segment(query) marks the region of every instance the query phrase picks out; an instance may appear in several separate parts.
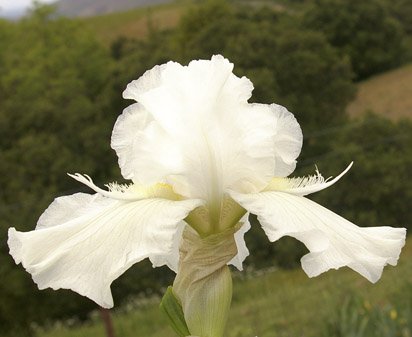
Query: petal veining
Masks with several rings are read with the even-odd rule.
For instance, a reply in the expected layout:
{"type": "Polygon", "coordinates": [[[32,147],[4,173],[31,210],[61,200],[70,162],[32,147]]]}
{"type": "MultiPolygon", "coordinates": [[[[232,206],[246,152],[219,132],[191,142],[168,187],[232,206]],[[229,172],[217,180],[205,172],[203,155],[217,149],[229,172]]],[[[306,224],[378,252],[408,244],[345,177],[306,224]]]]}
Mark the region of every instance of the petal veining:
{"type": "Polygon", "coordinates": [[[295,165],[295,160],[301,146],[301,131],[294,117],[287,110],[276,105],[250,104],[246,101],[250,98],[253,85],[246,77],[239,78],[232,73],[234,65],[221,56],[215,56],[210,60],[193,61],[187,66],[172,62],[154,68],[137,80],[130,83],[124,93],[124,97],[139,101],[125,110],[116,123],[112,137],[112,146],[118,155],[123,176],[143,185],[151,184],[156,181],[162,181],[171,184],[176,192],[189,198],[201,198],[205,200],[219,200],[227,189],[243,192],[256,192],[264,188],[276,172],[286,174],[292,171],[295,165]],[[278,158],[279,164],[275,163],[278,158]]]}
{"type": "Polygon", "coordinates": [[[191,210],[199,206],[200,202],[195,200],[175,201],[157,198],[134,201],[114,200],[97,194],[92,195],[78,193],[72,196],[57,198],[40,218],[36,230],[23,233],[10,228],[8,242],[10,253],[17,263],[21,263],[41,289],[49,287],[55,289],[71,289],[91,299],[103,307],[113,307],[113,301],[109,285],[133,264],[147,258],[156,261],[156,266],[163,262],[168,264],[168,257],[172,252],[179,229],[179,224],[191,210]]]}
{"type": "Polygon", "coordinates": [[[303,142],[303,136],[302,131],[294,115],[284,107],[276,104],[272,104],[271,107],[275,116],[276,124],[276,130],[274,139],[275,147],[275,169],[274,176],[281,177],[287,176],[295,170],[296,164],[296,160],[299,155],[300,154],[303,142]]]}
{"type": "Polygon", "coordinates": [[[141,104],[135,103],[125,109],[122,114],[118,117],[113,130],[111,141],[111,145],[118,155],[118,160],[122,175],[127,179],[131,179],[139,183],[150,185],[163,180],[167,176],[171,174],[178,174],[183,171],[181,150],[176,142],[160,125],[141,104]]]}
{"type": "Polygon", "coordinates": [[[388,264],[396,265],[401,249],[405,245],[406,228],[378,227],[361,228],[318,204],[304,197],[282,192],[263,192],[249,195],[232,193],[232,197],[250,212],[256,214],[262,226],[270,241],[275,241],[285,235],[294,237],[304,243],[310,252],[301,259],[302,265],[305,272],[311,277],[316,276],[332,268],[337,269],[343,266],[347,266],[359,273],[370,281],[375,282],[380,278],[384,266],[388,264]]]}
{"type": "Polygon", "coordinates": [[[174,235],[170,251],[166,254],[150,256],[149,258],[152,264],[153,268],[158,267],[165,265],[177,274],[179,260],[180,256],[179,249],[182,239],[182,235],[186,225],[185,221],[181,221],[178,225],[176,231],[174,235]]]}

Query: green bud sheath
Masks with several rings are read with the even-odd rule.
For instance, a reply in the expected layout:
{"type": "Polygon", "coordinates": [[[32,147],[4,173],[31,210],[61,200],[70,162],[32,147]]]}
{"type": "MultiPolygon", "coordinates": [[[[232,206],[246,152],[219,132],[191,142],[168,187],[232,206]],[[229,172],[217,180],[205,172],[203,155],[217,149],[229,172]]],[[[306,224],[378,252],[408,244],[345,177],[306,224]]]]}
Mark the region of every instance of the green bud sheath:
{"type": "Polygon", "coordinates": [[[173,292],[181,302],[185,320],[191,335],[201,337],[223,337],[232,297],[232,281],[230,271],[227,264],[237,253],[237,249],[234,237],[235,228],[202,238],[191,228],[187,226],[184,232],[180,250],[180,262],[178,272],[173,285],[173,292]]]}
{"type": "Polygon", "coordinates": [[[181,304],[174,294],[171,286],[169,286],[166,292],[161,301],[160,308],[165,314],[168,320],[170,325],[179,337],[185,337],[191,334],[190,333],[186,324],[181,304]]]}

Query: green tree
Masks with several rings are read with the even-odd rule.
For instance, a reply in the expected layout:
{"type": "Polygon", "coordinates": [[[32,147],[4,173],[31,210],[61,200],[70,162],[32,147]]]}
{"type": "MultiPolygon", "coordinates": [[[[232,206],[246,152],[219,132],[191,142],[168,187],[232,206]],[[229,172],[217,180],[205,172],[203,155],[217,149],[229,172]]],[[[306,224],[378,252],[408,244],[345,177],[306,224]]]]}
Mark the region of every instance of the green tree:
{"type": "Polygon", "coordinates": [[[329,189],[314,195],[315,199],[330,208],[337,211],[360,226],[390,226],[411,228],[410,219],[410,203],[412,199],[412,183],[409,177],[412,164],[412,124],[410,120],[405,120],[395,123],[373,114],[369,114],[365,117],[355,121],[331,133],[319,137],[331,142],[331,151],[322,157],[309,159],[303,164],[311,166],[316,163],[325,176],[336,175],[353,160],[354,166],[341,181],[329,189]]]}
{"type": "Polygon", "coordinates": [[[0,290],[0,334],[4,335],[11,329],[19,329],[18,335],[28,335],[20,330],[28,328],[30,322],[76,314],[84,317],[89,310],[94,307],[92,303],[69,292],[38,291],[27,273],[15,265],[8,253],[7,242],[7,228],[13,226],[21,230],[32,230],[41,213],[55,197],[83,189],[64,174],[68,172],[84,172],[95,176],[97,181],[113,175],[116,160],[108,145],[112,124],[116,116],[109,108],[112,95],[110,81],[112,62],[107,51],[98,44],[94,37],[73,21],[53,18],[53,11],[46,7],[37,7],[31,16],[17,23],[9,24],[1,22],[0,41],[8,48],[0,48],[0,154],[0,238],[2,243],[0,255],[0,273],[3,284],[0,290]]]}
{"type": "Polygon", "coordinates": [[[322,33],[301,29],[298,19],[286,10],[281,12],[272,8],[255,8],[247,6],[230,6],[226,3],[211,2],[190,11],[183,18],[176,30],[177,59],[185,62],[198,58],[209,58],[212,54],[220,53],[227,57],[236,65],[235,72],[239,75],[247,75],[255,85],[255,91],[252,99],[261,102],[276,102],[284,105],[297,115],[298,120],[305,128],[312,129],[318,124],[329,125],[343,121],[345,107],[352,98],[355,90],[352,81],[352,74],[348,60],[339,56],[338,52],[328,43],[322,33]]]}
{"type": "MultiPolygon", "coordinates": [[[[395,123],[374,114],[369,114],[362,118],[351,121],[334,128],[323,128],[319,126],[320,132],[312,134],[311,138],[328,145],[319,155],[314,155],[310,145],[303,148],[304,156],[298,162],[298,169],[292,176],[299,176],[314,174],[316,164],[324,177],[337,176],[351,161],[355,161],[352,169],[338,182],[329,188],[308,197],[312,199],[346,218],[360,227],[379,226],[405,227],[410,231],[412,227],[410,221],[410,206],[412,199],[412,183],[409,177],[412,164],[412,123],[409,119],[395,123]]],[[[254,225],[246,238],[251,255],[246,262],[258,267],[269,266],[274,264],[284,267],[293,267],[298,265],[301,257],[307,250],[302,244],[292,238],[284,238],[271,245],[258,225],[257,221],[254,217],[250,219],[254,225]]]]}
{"type": "MultiPolygon", "coordinates": [[[[7,48],[0,48],[0,135],[0,237],[2,244],[0,254],[0,276],[4,282],[0,290],[0,335],[30,336],[30,322],[41,323],[74,316],[83,320],[96,307],[94,303],[70,291],[39,290],[21,266],[17,267],[8,253],[7,240],[7,228],[12,226],[23,231],[33,230],[38,218],[55,197],[83,191],[88,193],[92,192],[66,176],[66,172],[78,172],[90,174],[99,185],[121,178],[115,154],[110,148],[110,137],[113,125],[122,108],[129,103],[121,99],[121,93],[128,82],[155,63],[165,62],[160,53],[157,60],[156,51],[166,40],[160,32],[156,38],[140,42],[144,48],[131,58],[123,59],[129,41],[125,41],[116,47],[116,55],[100,45],[94,36],[77,21],[55,17],[53,8],[47,7],[36,7],[31,16],[15,24],[3,23],[7,30],[0,31],[0,42],[7,44],[7,48]],[[115,65],[114,59],[120,60],[115,65]]],[[[158,268],[153,272],[150,262],[129,270],[117,280],[114,289],[114,297],[117,304],[134,294],[152,290],[157,291],[171,280],[171,272],[158,268]]]]}
{"type": "Polygon", "coordinates": [[[348,55],[358,80],[397,66],[403,61],[404,49],[404,35],[400,23],[393,17],[385,4],[380,0],[361,1],[353,0],[315,0],[311,9],[306,12],[304,21],[307,28],[318,30],[324,33],[330,43],[338,49],[342,55],[348,55]]]}
{"type": "Polygon", "coordinates": [[[401,23],[404,30],[408,35],[412,35],[412,2],[408,0],[389,0],[388,2],[387,0],[387,5],[397,20],[401,23]]]}
{"type": "Polygon", "coordinates": [[[335,49],[328,44],[323,35],[316,32],[294,30],[285,32],[279,35],[277,43],[276,54],[273,59],[273,65],[276,82],[278,87],[277,102],[288,107],[292,111],[308,133],[322,125],[328,126],[340,123],[345,119],[345,107],[353,97],[355,89],[351,80],[352,73],[349,64],[346,59],[341,59],[335,49]]]}

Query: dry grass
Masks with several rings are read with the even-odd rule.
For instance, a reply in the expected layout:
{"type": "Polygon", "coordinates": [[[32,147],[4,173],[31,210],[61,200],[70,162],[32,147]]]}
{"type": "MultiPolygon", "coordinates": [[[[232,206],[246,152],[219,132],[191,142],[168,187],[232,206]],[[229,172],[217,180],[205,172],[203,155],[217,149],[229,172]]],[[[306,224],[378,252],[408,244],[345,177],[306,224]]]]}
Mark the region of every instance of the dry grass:
{"type": "Polygon", "coordinates": [[[150,27],[161,30],[171,28],[176,26],[184,10],[187,6],[185,2],[179,2],[170,4],[141,8],[124,12],[108,14],[89,18],[81,19],[86,27],[93,31],[100,40],[106,45],[110,45],[117,37],[136,38],[138,39],[146,36],[150,27]]]}
{"type": "MultiPolygon", "coordinates": [[[[188,6],[195,6],[191,0],[174,2],[168,4],[136,9],[123,12],[104,15],[80,19],[86,27],[93,31],[100,40],[108,47],[117,37],[136,38],[144,38],[147,34],[150,26],[159,30],[171,28],[175,27],[178,23],[181,16],[187,10],[188,6]]],[[[412,64],[399,68],[371,78],[359,84],[357,96],[347,109],[348,114],[353,117],[358,116],[368,111],[372,111],[394,120],[401,118],[412,118],[412,64]]]]}
{"type": "MultiPolygon", "coordinates": [[[[155,29],[162,30],[175,27],[178,23],[182,15],[190,8],[198,6],[202,2],[190,0],[179,0],[170,3],[134,9],[122,12],[118,12],[79,19],[82,23],[94,33],[106,46],[110,46],[113,41],[120,37],[139,39],[147,36],[150,26],[155,29]]],[[[286,10],[286,6],[278,3],[273,3],[270,1],[244,1],[244,5],[257,6],[268,6],[276,10],[281,12],[286,10]]],[[[291,9],[295,8],[292,4],[291,9]]]]}
{"type": "Polygon", "coordinates": [[[371,110],[393,120],[397,120],[401,118],[412,118],[412,64],[410,64],[371,78],[359,84],[357,96],[353,102],[348,107],[347,111],[351,117],[358,116],[366,111],[371,110]]]}

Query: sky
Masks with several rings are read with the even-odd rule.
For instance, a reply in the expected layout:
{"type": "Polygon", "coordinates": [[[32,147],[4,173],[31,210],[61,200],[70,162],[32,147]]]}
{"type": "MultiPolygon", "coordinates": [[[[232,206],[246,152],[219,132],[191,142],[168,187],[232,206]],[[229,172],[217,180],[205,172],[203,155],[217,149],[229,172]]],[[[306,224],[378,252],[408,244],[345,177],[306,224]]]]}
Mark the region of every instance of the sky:
{"type": "MultiPolygon", "coordinates": [[[[21,12],[28,8],[29,8],[32,3],[32,0],[0,0],[0,16],[2,16],[2,14],[16,11],[20,11],[21,12]]],[[[55,0],[39,0],[39,2],[44,3],[49,3],[57,1],[55,0]]]]}

